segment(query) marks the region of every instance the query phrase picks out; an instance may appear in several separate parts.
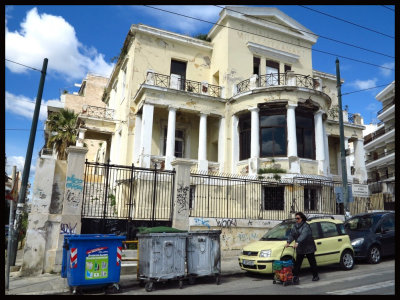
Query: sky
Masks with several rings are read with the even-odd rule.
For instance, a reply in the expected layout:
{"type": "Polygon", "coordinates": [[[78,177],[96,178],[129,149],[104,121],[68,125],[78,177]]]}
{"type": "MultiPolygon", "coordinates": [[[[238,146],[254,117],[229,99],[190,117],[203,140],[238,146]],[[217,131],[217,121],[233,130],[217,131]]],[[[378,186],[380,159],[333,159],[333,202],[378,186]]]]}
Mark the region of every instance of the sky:
{"type": "MultiPolygon", "coordinates": [[[[174,6],[142,5],[5,5],[5,154],[7,158],[6,169],[7,174],[11,174],[12,166],[16,165],[19,171],[23,171],[34,110],[44,58],[48,58],[48,64],[32,158],[29,181],[33,185],[36,162],[40,150],[44,144],[44,124],[47,114],[47,105],[59,105],[61,92],[65,89],[70,93],[79,91],[74,83],[81,83],[88,73],[109,76],[114,66],[114,58],[118,56],[131,25],[140,23],[170,31],[191,36],[201,33],[207,33],[217,20],[222,9],[220,5],[174,6]]],[[[341,88],[343,108],[347,104],[349,113],[360,113],[364,120],[364,124],[377,123],[376,114],[383,107],[374,97],[394,80],[395,44],[394,40],[395,14],[393,5],[278,5],[274,6],[320,37],[312,48],[313,69],[336,75],[336,57],[340,62],[340,74],[344,82],[341,88]]]]}

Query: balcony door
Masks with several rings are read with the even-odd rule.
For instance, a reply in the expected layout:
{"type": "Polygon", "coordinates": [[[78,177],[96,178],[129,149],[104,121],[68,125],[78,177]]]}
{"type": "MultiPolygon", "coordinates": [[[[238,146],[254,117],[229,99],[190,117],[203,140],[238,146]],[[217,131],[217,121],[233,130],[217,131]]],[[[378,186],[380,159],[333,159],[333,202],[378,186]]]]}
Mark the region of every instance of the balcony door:
{"type": "Polygon", "coordinates": [[[274,61],[266,60],[266,86],[280,85],[279,84],[279,63],[274,61]]]}
{"type": "Polygon", "coordinates": [[[170,81],[170,87],[176,89],[185,90],[186,69],[186,62],[179,61],[175,60],[171,60],[170,81]]]}

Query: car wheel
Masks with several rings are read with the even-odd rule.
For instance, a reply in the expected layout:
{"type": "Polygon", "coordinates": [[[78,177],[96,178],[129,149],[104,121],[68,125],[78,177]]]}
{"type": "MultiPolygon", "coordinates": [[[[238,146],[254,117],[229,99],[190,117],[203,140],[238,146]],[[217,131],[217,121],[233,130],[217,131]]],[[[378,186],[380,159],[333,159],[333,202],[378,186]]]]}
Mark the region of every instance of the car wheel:
{"type": "Polygon", "coordinates": [[[344,250],[341,256],[340,260],[340,264],[343,270],[350,270],[353,268],[354,264],[354,258],[353,253],[349,250],[344,250]]]}
{"type": "Polygon", "coordinates": [[[380,262],[381,258],[381,253],[379,247],[375,245],[374,245],[369,249],[368,253],[368,257],[367,258],[368,262],[372,264],[376,264],[380,262]]]}

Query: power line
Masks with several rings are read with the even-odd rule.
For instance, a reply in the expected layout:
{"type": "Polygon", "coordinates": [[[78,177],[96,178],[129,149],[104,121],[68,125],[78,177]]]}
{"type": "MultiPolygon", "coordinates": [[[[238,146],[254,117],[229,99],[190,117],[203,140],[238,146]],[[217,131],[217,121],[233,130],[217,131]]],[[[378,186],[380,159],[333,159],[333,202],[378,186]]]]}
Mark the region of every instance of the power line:
{"type": "Polygon", "coordinates": [[[382,85],[376,86],[369,88],[358,90],[353,91],[345,93],[340,94],[343,95],[341,96],[354,93],[368,90],[374,89],[376,88],[388,86],[391,83],[386,83],[388,84],[384,84],[382,85]]]}
{"type": "Polygon", "coordinates": [[[350,24],[367,30],[383,35],[388,37],[394,39],[394,36],[391,36],[381,32],[374,30],[358,24],[348,21],[344,19],[339,18],[317,10],[301,5],[299,5],[299,6],[304,8],[330,17],[336,19],[350,24]]]}
{"type": "MultiPolygon", "coordinates": [[[[319,37],[349,46],[356,48],[374,53],[385,56],[391,58],[395,58],[394,56],[390,56],[390,55],[373,50],[365,48],[352,44],[338,40],[317,34],[306,30],[302,30],[297,28],[297,30],[303,32],[314,35],[319,37]]],[[[266,22],[267,22],[285,27],[291,29],[292,27],[278,23],[268,20],[263,19],[255,16],[246,15],[246,16],[266,22]]],[[[214,5],[214,6],[228,10],[244,15],[244,14],[238,11],[226,8],[218,5],[214,5]]]]}
{"type": "Polygon", "coordinates": [[[25,65],[8,59],[4,59],[7,61],[20,65],[25,67],[28,68],[41,72],[42,71],[35,68],[28,66],[25,65]]]}
{"type": "Polygon", "coordinates": [[[337,54],[331,53],[313,48],[310,48],[296,44],[291,43],[277,39],[250,32],[243,30],[230,27],[225,25],[219,24],[205,20],[173,12],[159,8],[154,7],[147,5],[143,5],[146,7],[166,12],[184,17],[204,22],[223,27],[250,34],[256,35],[265,38],[281,42],[310,50],[323,53],[337,57],[339,57],[351,60],[362,63],[367,64],[381,68],[386,69],[393,71],[394,69],[382,66],[367,62],[347,57],[337,54]]]}

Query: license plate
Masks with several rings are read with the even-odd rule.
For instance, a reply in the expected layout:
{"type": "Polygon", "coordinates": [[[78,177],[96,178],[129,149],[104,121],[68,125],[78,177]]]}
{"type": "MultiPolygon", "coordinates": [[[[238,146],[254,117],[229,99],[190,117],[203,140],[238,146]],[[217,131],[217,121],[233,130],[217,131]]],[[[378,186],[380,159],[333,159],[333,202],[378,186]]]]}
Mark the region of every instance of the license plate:
{"type": "Polygon", "coordinates": [[[244,264],[242,265],[246,265],[253,266],[254,265],[254,261],[252,260],[247,260],[243,259],[242,263],[244,264]]]}

